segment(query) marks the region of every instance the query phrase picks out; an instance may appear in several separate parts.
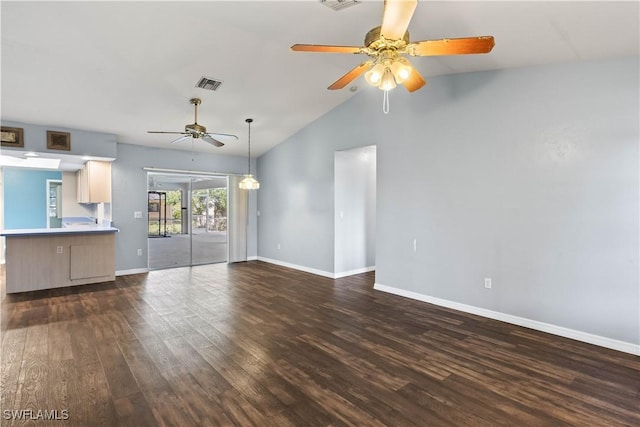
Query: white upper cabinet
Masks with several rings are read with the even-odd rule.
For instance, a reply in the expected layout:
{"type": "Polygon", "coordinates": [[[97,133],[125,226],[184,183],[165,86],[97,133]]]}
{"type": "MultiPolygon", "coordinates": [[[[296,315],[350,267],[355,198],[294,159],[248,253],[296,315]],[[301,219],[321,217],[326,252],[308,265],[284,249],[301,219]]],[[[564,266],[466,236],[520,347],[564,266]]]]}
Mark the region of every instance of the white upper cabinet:
{"type": "Polygon", "coordinates": [[[84,167],[77,172],[77,191],[78,203],[111,203],[111,163],[103,161],[87,161],[84,167]]]}

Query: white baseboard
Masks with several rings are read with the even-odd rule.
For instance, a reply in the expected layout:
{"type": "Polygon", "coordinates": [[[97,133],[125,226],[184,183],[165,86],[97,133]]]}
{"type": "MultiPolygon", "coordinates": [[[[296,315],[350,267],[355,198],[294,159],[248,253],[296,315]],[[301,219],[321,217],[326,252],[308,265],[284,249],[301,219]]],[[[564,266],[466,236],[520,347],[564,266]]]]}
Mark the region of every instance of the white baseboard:
{"type": "Polygon", "coordinates": [[[277,265],[302,271],[314,274],[333,279],[335,279],[357,274],[373,271],[375,270],[375,266],[364,267],[364,268],[353,270],[337,273],[332,273],[327,271],[321,270],[299,265],[277,260],[258,256],[253,259],[277,265]]]}
{"type": "Polygon", "coordinates": [[[334,274],[333,277],[337,279],[338,278],[340,278],[363,273],[374,271],[376,268],[375,266],[368,266],[370,267],[366,267],[358,269],[351,270],[334,274]]]}
{"type": "Polygon", "coordinates": [[[281,261],[267,258],[258,256],[257,260],[277,265],[318,275],[329,278],[334,279],[334,273],[312,268],[281,261]]]}
{"type": "Polygon", "coordinates": [[[247,256],[247,261],[249,261],[258,260],[258,256],[249,256],[248,258],[247,256]]]}
{"type": "Polygon", "coordinates": [[[564,337],[624,352],[636,355],[640,355],[640,346],[635,344],[617,340],[563,327],[521,317],[490,310],[430,296],[414,292],[375,283],[373,289],[425,302],[497,320],[564,337]]]}
{"type": "Polygon", "coordinates": [[[121,270],[115,272],[115,275],[118,276],[131,275],[135,274],[148,273],[150,269],[146,268],[141,268],[137,269],[121,270]]]}

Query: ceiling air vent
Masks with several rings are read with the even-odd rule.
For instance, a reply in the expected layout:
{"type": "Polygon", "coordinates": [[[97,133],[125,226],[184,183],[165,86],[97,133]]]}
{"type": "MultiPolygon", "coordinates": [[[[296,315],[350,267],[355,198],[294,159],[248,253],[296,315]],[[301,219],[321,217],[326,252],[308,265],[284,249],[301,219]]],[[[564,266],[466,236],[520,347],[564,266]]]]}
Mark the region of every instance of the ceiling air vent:
{"type": "Polygon", "coordinates": [[[355,0],[321,0],[321,3],[330,8],[336,11],[338,11],[351,6],[361,3],[361,1],[355,0]]]}
{"type": "Polygon", "coordinates": [[[210,78],[204,77],[203,77],[197,82],[195,87],[202,88],[202,89],[214,91],[217,90],[222,83],[222,81],[210,78]]]}

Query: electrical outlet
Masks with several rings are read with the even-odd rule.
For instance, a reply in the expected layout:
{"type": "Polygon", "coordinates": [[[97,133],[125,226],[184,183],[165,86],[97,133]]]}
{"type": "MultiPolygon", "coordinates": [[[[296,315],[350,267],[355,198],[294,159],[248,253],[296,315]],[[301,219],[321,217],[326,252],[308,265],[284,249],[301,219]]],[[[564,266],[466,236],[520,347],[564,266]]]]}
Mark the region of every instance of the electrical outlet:
{"type": "Polygon", "coordinates": [[[63,246],[57,246],[56,251],[57,254],[63,254],[63,246]]]}
{"type": "Polygon", "coordinates": [[[413,242],[413,250],[415,254],[417,251],[417,239],[414,239],[413,242]]]}
{"type": "Polygon", "coordinates": [[[280,250],[281,248],[281,246],[279,242],[277,245],[277,249],[280,250]]]}
{"type": "Polygon", "coordinates": [[[492,279],[490,278],[485,278],[484,281],[484,287],[488,289],[491,289],[492,287],[492,279]]]}
{"type": "Polygon", "coordinates": [[[142,256],[143,252],[142,253],[142,249],[137,249],[137,254],[138,256],[142,256]]]}
{"type": "Polygon", "coordinates": [[[142,217],[142,212],[140,211],[134,211],[134,218],[137,219],[141,219],[142,217]]]}

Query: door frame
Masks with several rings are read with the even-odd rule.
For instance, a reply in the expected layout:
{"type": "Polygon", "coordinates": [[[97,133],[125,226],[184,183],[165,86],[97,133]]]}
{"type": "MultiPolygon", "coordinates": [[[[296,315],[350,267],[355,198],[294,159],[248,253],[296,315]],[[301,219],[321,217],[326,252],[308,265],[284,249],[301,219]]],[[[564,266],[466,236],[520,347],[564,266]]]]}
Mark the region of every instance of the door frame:
{"type": "Polygon", "coordinates": [[[46,200],[45,204],[46,208],[45,212],[46,216],[46,220],[47,228],[50,228],[51,223],[49,213],[49,199],[50,199],[49,195],[51,187],[51,184],[59,184],[60,189],[59,194],[56,194],[56,209],[60,211],[61,215],[60,218],[62,221],[62,179],[46,179],[46,192],[45,196],[46,200]]]}

